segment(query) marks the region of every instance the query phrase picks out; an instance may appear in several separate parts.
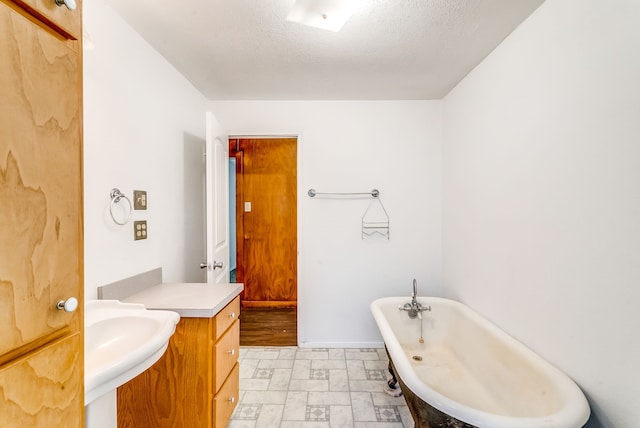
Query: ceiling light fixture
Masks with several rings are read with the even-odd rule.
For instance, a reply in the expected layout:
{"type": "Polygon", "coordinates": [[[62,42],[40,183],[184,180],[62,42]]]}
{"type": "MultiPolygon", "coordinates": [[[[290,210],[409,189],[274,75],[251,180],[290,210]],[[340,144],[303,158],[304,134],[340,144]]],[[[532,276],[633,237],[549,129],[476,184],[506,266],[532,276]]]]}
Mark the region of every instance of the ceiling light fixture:
{"type": "Polygon", "coordinates": [[[338,32],[346,22],[355,12],[360,4],[360,0],[296,0],[294,6],[286,18],[287,21],[299,23],[317,28],[338,32]]]}

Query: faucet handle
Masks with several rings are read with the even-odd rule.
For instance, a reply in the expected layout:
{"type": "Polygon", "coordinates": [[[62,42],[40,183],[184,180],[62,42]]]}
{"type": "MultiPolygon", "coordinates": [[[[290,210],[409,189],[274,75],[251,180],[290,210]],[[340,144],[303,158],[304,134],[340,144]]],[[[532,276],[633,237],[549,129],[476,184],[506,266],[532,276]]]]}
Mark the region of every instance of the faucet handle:
{"type": "Polygon", "coordinates": [[[401,310],[408,311],[412,310],[412,307],[410,303],[406,303],[403,305],[398,305],[398,310],[401,310]]]}

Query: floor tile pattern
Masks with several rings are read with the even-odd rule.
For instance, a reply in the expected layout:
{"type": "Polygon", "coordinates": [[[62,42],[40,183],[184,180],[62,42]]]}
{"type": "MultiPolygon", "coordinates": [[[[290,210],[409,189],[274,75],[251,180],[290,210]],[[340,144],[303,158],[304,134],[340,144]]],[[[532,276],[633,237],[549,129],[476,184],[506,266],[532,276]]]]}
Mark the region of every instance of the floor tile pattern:
{"type": "Polygon", "coordinates": [[[384,392],[389,375],[387,371],[388,360],[384,349],[320,349],[289,347],[240,347],[240,399],[228,428],[413,428],[414,424],[403,397],[393,397],[384,392]]]}

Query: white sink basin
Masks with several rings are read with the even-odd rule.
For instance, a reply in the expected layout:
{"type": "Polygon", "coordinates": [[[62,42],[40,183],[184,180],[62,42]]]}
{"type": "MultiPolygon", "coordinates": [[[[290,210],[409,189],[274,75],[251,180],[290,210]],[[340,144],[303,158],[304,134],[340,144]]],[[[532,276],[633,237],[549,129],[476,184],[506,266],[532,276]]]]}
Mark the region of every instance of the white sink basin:
{"type": "Polygon", "coordinates": [[[125,383],[152,366],[163,354],[180,318],[178,314],[170,311],[148,310],[141,304],[122,303],[116,300],[90,300],[85,305],[85,407],[97,398],[125,383]]]}

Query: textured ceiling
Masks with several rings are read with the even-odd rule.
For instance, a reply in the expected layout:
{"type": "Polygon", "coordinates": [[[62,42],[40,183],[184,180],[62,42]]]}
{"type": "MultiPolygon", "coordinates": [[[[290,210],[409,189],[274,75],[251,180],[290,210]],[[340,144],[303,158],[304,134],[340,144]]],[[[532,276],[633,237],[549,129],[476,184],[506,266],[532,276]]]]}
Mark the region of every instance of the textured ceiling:
{"type": "Polygon", "coordinates": [[[448,92],[545,0],[363,0],[360,8],[338,33],[313,28],[284,20],[295,0],[183,0],[176,2],[165,0],[106,0],[116,11],[209,99],[213,100],[398,99],[440,99],[448,92]]]}

